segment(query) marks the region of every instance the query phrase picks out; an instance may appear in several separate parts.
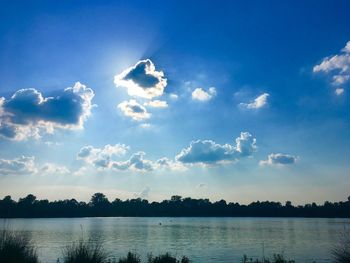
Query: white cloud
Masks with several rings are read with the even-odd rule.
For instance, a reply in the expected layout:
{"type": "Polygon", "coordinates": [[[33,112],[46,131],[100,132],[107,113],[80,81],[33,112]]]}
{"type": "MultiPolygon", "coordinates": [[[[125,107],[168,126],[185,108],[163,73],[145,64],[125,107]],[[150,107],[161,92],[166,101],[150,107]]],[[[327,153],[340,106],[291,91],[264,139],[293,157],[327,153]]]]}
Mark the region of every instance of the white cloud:
{"type": "MultiPolygon", "coordinates": [[[[118,160],[117,157],[124,156],[130,147],[123,144],[116,144],[115,146],[107,145],[101,148],[96,148],[92,146],[86,146],[82,147],[77,155],[77,159],[82,160],[86,163],[91,167],[94,167],[100,170],[110,170],[131,171],[135,171],[148,172],[160,169],[176,170],[180,171],[186,169],[182,164],[164,157],[158,160],[154,161],[148,160],[144,158],[146,154],[141,151],[134,153],[126,160],[118,160]]],[[[86,173],[87,167],[83,167],[74,174],[79,175],[86,173]]]]}
{"type": "Polygon", "coordinates": [[[230,162],[234,162],[243,157],[252,155],[257,149],[256,143],[256,139],[252,137],[251,133],[246,132],[242,132],[239,137],[235,139],[236,145],[226,144],[222,145],[218,144],[213,141],[209,140],[203,140],[192,141],[189,147],[182,149],[180,153],[176,156],[176,160],[185,164],[214,164],[230,162]]]}
{"type": "Polygon", "coordinates": [[[268,155],[268,158],[269,159],[260,161],[260,165],[274,165],[281,166],[294,164],[298,159],[298,157],[296,156],[291,155],[287,154],[277,153],[275,154],[273,153],[268,155]]]}
{"type": "Polygon", "coordinates": [[[235,143],[236,141],[236,145],[235,149],[239,155],[240,157],[248,156],[252,155],[257,149],[256,143],[256,139],[248,132],[241,132],[240,136],[236,138],[235,143]]]}
{"type": "Polygon", "coordinates": [[[44,144],[50,147],[56,147],[62,145],[62,143],[50,141],[45,141],[44,144]]]}
{"type": "Polygon", "coordinates": [[[153,126],[149,123],[141,123],[139,126],[140,128],[145,129],[149,129],[153,126]]]}
{"type": "Polygon", "coordinates": [[[349,80],[350,76],[350,75],[336,75],[334,76],[333,77],[333,83],[336,85],[341,85],[345,83],[349,80]]]}
{"type": "Polygon", "coordinates": [[[70,170],[66,167],[65,166],[61,166],[51,163],[46,163],[38,169],[38,174],[50,174],[59,175],[70,174],[70,170]]]}
{"type": "Polygon", "coordinates": [[[149,171],[153,171],[155,166],[153,162],[149,160],[144,159],[145,153],[141,151],[133,154],[132,155],[127,161],[116,161],[111,163],[111,167],[114,169],[119,170],[128,170],[128,169],[136,171],[145,171],[145,172],[149,171]]]}
{"type": "Polygon", "coordinates": [[[81,148],[77,156],[77,158],[83,160],[87,163],[91,164],[96,167],[99,168],[108,168],[111,166],[112,158],[116,156],[120,156],[125,155],[128,150],[129,150],[129,146],[124,145],[126,144],[122,144],[110,145],[108,144],[101,148],[95,148],[92,146],[85,146],[81,148]]]}
{"type": "Polygon", "coordinates": [[[118,107],[124,114],[124,115],[132,118],[133,120],[140,121],[150,118],[151,114],[147,112],[147,110],[143,105],[139,104],[136,100],[132,99],[128,101],[125,101],[119,104],[118,107]]]}
{"type": "Polygon", "coordinates": [[[143,103],[145,104],[143,105],[146,106],[157,108],[164,108],[168,107],[168,105],[166,101],[158,100],[152,100],[148,102],[143,103]]]}
{"type": "Polygon", "coordinates": [[[89,168],[91,167],[83,166],[81,167],[77,170],[72,173],[73,176],[83,176],[87,174],[88,172],[89,174],[89,168]]]}
{"type": "Polygon", "coordinates": [[[350,53],[350,41],[348,41],[346,45],[342,50],[342,51],[346,53],[350,53]]]}
{"type": "Polygon", "coordinates": [[[170,93],[169,96],[171,99],[176,100],[178,99],[178,95],[174,93],[170,93]]]}
{"type": "Polygon", "coordinates": [[[254,109],[259,109],[267,105],[267,100],[270,95],[267,93],[263,93],[257,97],[252,101],[249,103],[240,103],[239,106],[246,109],[251,109],[256,110],[254,109]]]}
{"type": "Polygon", "coordinates": [[[336,88],[335,90],[335,94],[338,96],[342,95],[343,94],[345,90],[342,88],[336,88]]]}
{"type": "Polygon", "coordinates": [[[136,96],[148,99],[153,99],[154,97],[158,97],[162,95],[167,84],[167,80],[164,76],[164,73],[161,71],[156,71],[155,67],[153,63],[150,59],[146,59],[138,62],[133,66],[125,70],[121,73],[115,76],[114,81],[117,87],[126,87],[127,91],[130,96],[136,96]]]}
{"type": "Polygon", "coordinates": [[[215,87],[210,87],[208,91],[210,95],[215,96],[217,95],[217,92],[215,87]]]}
{"type": "Polygon", "coordinates": [[[29,137],[40,138],[41,132],[53,133],[55,129],[82,129],[84,122],[91,114],[91,110],[93,106],[92,101],[94,94],[93,90],[89,88],[77,81],[73,87],[67,88],[62,91],[55,97],[44,97],[43,94],[35,89],[23,89],[16,91],[10,99],[0,98],[0,136],[10,139],[17,140],[23,140],[29,137]]]}
{"type": "Polygon", "coordinates": [[[33,157],[29,157],[23,156],[18,158],[12,159],[0,159],[0,175],[9,175],[28,174],[32,174],[36,172],[37,170],[35,163],[35,158],[33,157]]]}
{"type": "Polygon", "coordinates": [[[69,174],[70,172],[68,168],[64,166],[60,166],[53,163],[46,163],[41,166],[36,163],[34,156],[20,156],[22,157],[11,159],[0,159],[0,176],[7,175],[28,175],[32,174],[37,175],[50,175],[69,174]]]}
{"type": "Polygon", "coordinates": [[[165,169],[179,171],[183,171],[187,169],[180,163],[176,161],[169,160],[169,159],[165,157],[157,160],[155,162],[144,158],[145,154],[145,153],[140,151],[135,153],[126,161],[119,161],[113,162],[111,166],[113,169],[120,170],[130,170],[135,171],[148,172],[161,169],[165,169]]]}
{"type": "Polygon", "coordinates": [[[328,74],[332,77],[332,85],[337,86],[342,85],[346,83],[350,80],[350,41],[349,41],[339,54],[324,58],[320,64],[316,65],[312,68],[314,73],[318,73],[322,72],[328,74]]]}
{"type": "Polygon", "coordinates": [[[175,161],[169,159],[169,158],[164,157],[157,160],[155,165],[157,169],[162,169],[162,168],[170,170],[179,171],[184,171],[188,169],[182,164],[182,163],[175,160],[175,161]]]}
{"type": "Polygon", "coordinates": [[[192,93],[192,99],[195,100],[201,101],[203,102],[211,100],[212,98],[216,96],[217,92],[215,87],[212,87],[207,90],[209,91],[206,91],[201,88],[196,88],[192,93]]]}

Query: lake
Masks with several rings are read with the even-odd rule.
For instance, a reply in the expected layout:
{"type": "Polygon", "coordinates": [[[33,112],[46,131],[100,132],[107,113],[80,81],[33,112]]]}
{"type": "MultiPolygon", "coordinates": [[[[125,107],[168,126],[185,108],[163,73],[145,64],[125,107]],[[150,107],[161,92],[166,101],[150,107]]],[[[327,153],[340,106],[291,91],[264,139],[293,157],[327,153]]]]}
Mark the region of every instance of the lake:
{"type": "Polygon", "coordinates": [[[169,252],[180,256],[185,255],[195,262],[205,263],[214,262],[240,262],[244,254],[253,257],[271,256],[275,253],[283,253],[287,258],[294,259],[298,262],[330,262],[330,251],[345,229],[350,229],[350,219],[320,219],[288,218],[141,218],[116,217],[115,218],[23,219],[0,219],[0,229],[5,227],[31,235],[33,240],[39,249],[39,254],[41,262],[55,262],[60,255],[63,248],[70,242],[77,241],[82,237],[86,239],[98,239],[102,241],[106,250],[116,257],[125,256],[128,251],[137,252],[143,260],[150,251],[154,254],[169,252]]]}

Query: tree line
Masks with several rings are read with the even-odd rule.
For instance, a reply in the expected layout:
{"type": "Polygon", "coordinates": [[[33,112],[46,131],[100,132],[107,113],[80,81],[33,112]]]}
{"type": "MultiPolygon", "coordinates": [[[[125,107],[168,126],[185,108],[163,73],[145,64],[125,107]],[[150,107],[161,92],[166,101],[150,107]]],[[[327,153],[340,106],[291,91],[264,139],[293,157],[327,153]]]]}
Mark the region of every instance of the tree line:
{"type": "Polygon", "coordinates": [[[350,218],[350,195],[346,201],[334,202],[326,201],[322,206],[315,203],[295,206],[288,200],[283,206],[280,202],[266,201],[257,201],[246,205],[232,202],[228,203],[224,200],[210,203],[209,199],[195,199],[188,197],[184,198],[176,195],[167,200],[159,202],[150,202],[147,200],[139,198],[123,200],[117,198],[111,203],[103,193],[95,193],[89,202],[82,202],[75,199],[70,199],[53,201],[45,200],[38,200],[35,195],[30,194],[16,201],[9,196],[5,196],[0,202],[0,218],[37,218],[66,217],[101,217],[124,216],[135,217],[139,216],[146,217],[179,217],[208,217],[212,216],[219,217],[311,217],[350,218]]]}

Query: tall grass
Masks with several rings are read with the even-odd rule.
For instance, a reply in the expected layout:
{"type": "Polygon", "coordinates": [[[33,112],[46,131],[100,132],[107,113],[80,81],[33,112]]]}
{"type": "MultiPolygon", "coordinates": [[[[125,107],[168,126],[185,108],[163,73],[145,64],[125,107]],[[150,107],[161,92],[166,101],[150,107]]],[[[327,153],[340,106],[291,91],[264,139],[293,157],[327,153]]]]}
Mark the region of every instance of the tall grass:
{"type": "Polygon", "coordinates": [[[74,243],[66,247],[63,251],[63,263],[109,263],[107,254],[102,246],[102,243],[97,241],[97,242],[89,240],[89,241],[80,240],[78,243],[74,243]]]}
{"type": "Polygon", "coordinates": [[[346,231],[348,232],[343,233],[339,240],[338,244],[336,244],[332,251],[332,257],[335,263],[349,263],[350,261],[350,231],[346,231]]]}
{"type": "Polygon", "coordinates": [[[0,262],[9,263],[39,263],[38,258],[36,250],[32,245],[30,245],[31,241],[29,237],[17,234],[8,230],[2,230],[0,233],[0,262]]]}
{"type": "Polygon", "coordinates": [[[124,258],[119,259],[118,263],[141,263],[140,257],[138,255],[134,253],[128,252],[127,256],[124,258]]]}
{"type": "Polygon", "coordinates": [[[187,257],[183,256],[181,260],[177,260],[175,256],[174,258],[170,253],[165,253],[167,254],[160,255],[156,257],[153,257],[152,254],[148,255],[148,263],[189,263],[190,261],[187,257]]]}
{"type": "Polygon", "coordinates": [[[267,258],[261,259],[255,259],[249,258],[245,255],[243,256],[242,263],[295,263],[295,261],[291,260],[286,260],[283,255],[278,254],[274,254],[273,259],[271,259],[271,260],[267,258]]]}

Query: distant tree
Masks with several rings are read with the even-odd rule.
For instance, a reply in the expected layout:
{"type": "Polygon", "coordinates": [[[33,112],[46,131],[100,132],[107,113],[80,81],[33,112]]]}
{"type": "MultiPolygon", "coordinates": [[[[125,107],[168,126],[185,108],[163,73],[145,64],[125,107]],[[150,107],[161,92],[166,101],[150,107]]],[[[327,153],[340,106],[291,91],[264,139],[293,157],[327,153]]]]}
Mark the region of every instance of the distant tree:
{"type": "Polygon", "coordinates": [[[90,204],[93,206],[97,206],[105,204],[109,204],[108,198],[103,194],[101,193],[95,193],[91,198],[90,204]]]}
{"type": "Polygon", "coordinates": [[[324,203],[324,207],[331,207],[332,205],[332,203],[328,201],[325,201],[324,203]]]}
{"type": "Polygon", "coordinates": [[[225,200],[221,199],[220,201],[214,203],[220,206],[226,206],[227,204],[225,200]]]}
{"type": "Polygon", "coordinates": [[[170,200],[173,202],[180,202],[182,200],[182,196],[177,195],[173,195],[175,196],[172,196],[170,200]]]}
{"type": "Polygon", "coordinates": [[[4,204],[13,204],[15,202],[10,195],[8,195],[4,197],[2,201],[4,204]]]}
{"type": "Polygon", "coordinates": [[[28,195],[24,198],[20,198],[19,200],[19,204],[20,203],[27,205],[31,205],[34,204],[36,200],[36,196],[35,196],[31,194],[28,195]]]}
{"type": "Polygon", "coordinates": [[[195,199],[188,197],[184,198],[178,195],[174,195],[170,199],[159,202],[154,201],[150,203],[146,200],[141,198],[129,199],[124,201],[117,198],[111,203],[103,193],[95,193],[88,204],[74,199],[58,200],[54,201],[42,200],[37,200],[35,196],[30,194],[23,198],[20,198],[18,202],[12,200],[11,196],[6,196],[0,200],[0,218],[10,218],[21,217],[25,218],[36,217],[70,217],[103,216],[262,216],[285,217],[289,216],[304,217],[335,217],[350,218],[350,195],[348,201],[334,202],[326,201],[322,206],[315,203],[303,205],[293,206],[291,201],[287,201],[283,207],[280,202],[262,201],[258,201],[247,204],[232,203],[227,204],[225,200],[221,200],[213,203],[208,199],[195,199]]]}

